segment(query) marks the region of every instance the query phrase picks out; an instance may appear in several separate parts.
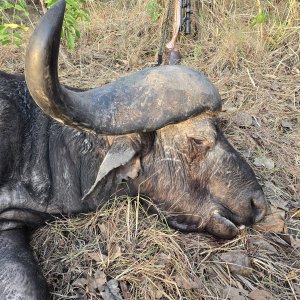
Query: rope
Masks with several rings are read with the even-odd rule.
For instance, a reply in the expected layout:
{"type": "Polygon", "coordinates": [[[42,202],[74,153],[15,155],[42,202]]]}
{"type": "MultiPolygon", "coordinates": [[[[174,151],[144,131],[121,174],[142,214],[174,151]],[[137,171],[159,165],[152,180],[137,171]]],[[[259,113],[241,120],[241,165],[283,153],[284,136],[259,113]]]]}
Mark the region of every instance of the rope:
{"type": "Polygon", "coordinates": [[[168,34],[168,30],[169,20],[171,15],[172,5],[172,0],[169,0],[168,4],[166,17],[162,27],[162,32],[161,36],[162,36],[161,42],[158,53],[157,66],[161,65],[162,63],[163,54],[166,43],[167,36],[168,34]]]}

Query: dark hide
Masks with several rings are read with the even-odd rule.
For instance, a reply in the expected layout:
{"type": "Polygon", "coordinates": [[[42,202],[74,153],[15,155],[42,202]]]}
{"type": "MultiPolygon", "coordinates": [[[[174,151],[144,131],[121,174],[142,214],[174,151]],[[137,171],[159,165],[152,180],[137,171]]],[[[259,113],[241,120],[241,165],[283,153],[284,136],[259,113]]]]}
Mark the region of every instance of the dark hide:
{"type": "Polygon", "coordinates": [[[0,276],[0,294],[2,300],[34,300],[32,299],[41,300],[45,300],[50,299],[47,284],[34,258],[29,245],[29,234],[26,229],[14,229],[0,232],[0,263],[1,267],[0,276]]]}
{"type": "MultiPolygon", "coordinates": [[[[55,216],[76,214],[94,210],[112,196],[115,190],[115,175],[114,170],[101,181],[101,186],[94,190],[96,197],[90,196],[88,201],[81,201],[82,197],[91,187],[96,177],[100,164],[109,148],[108,137],[98,137],[63,126],[44,114],[29,95],[23,76],[10,75],[0,72],[0,235],[0,299],[36,300],[47,299],[48,295],[47,286],[34,259],[29,246],[29,233],[24,229],[27,227],[32,229],[55,216]]],[[[118,176],[122,182],[122,171],[118,176]]]]}
{"type": "Polygon", "coordinates": [[[37,225],[54,215],[61,214],[71,215],[75,213],[91,211],[112,195],[114,174],[106,177],[107,183],[102,180],[101,191],[101,199],[95,200],[91,198],[87,201],[81,201],[82,196],[88,191],[95,179],[100,164],[108,150],[109,145],[107,136],[98,137],[63,126],[44,114],[38,106],[32,101],[25,84],[24,77],[8,75],[0,72],[0,133],[1,137],[0,152],[0,229],[14,228],[13,223],[23,223],[27,225],[37,225]]]}

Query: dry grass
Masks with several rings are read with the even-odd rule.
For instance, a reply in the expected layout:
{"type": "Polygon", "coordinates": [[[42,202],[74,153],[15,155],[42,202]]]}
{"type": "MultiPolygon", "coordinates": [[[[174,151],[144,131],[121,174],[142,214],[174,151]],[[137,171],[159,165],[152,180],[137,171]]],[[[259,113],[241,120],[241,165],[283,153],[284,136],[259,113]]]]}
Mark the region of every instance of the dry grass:
{"type": "MultiPolygon", "coordinates": [[[[231,295],[231,291],[224,288],[230,287],[242,290],[251,291],[257,288],[268,290],[279,299],[295,299],[296,282],[292,276],[298,276],[300,266],[299,253],[284,240],[271,234],[264,234],[248,229],[244,231],[234,240],[224,242],[203,234],[180,234],[170,229],[160,220],[156,217],[147,215],[134,199],[124,197],[117,199],[108,207],[102,209],[97,213],[73,220],[60,220],[38,231],[35,235],[34,245],[47,278],[54,289],[55,299],[68,299],[76,295],[81,299],[99,299],[99,293],[92,284],[97,277],[97,271],[101,270],[106,274],[107,280],[114,278],[126,284],[123,288],[123,295],[129,294],[128,299],[225,299],[227,294],[231,295]],[[221,257],[222,253],[232,252],[236,256],[237,252],[247,254],[251,259],[251,275],[247,277],[232,273],[221,257]]],[[[297,233],[300,237],[299,220],[297,233]]]]}
{"type": "MultiPolygon", "coordinates": [[[[300,205],[300,54],[300,15],[299,0],[263,1],[231,0],[193,1],[192,36],[180,36],[180,43],[183,63],[206,73],[219,89],[223,100],[224,112],[221,117],[225,132],[232,143],[246,158],[258,175],[273,209],[279,209],[287,224],[286,235],[279,235],[247,229],[232,241],[221,241],[204,235],[176,233],[155,217],[147,215],[134,199],[118,199],[98,212],[78,219],[60,220],[41,229],[35,234],[33,244],[56,299],[98,299],[99,293],[94,284],[101,270],[106,274],[107,280],[114,278],[119,280],[123,297],[130,299],[246,299],[246,294],[258,288],[270,292],[275,299],[300,299],[299,275],[300,271],[299,239],[300,235],[300,219],[293,214],[300,205]],[[251,257],[252,273],[246,276],[235,274],[222,258],[222,253],[235,253],[236,250],[251,257]],[[251,26],[251,21],[258,13],[258,5],[261,1],[263,11],[268,12],[269,18],[265,23],[251,26]],[[257,165],[257,157],[273,162],[274,166],[269,168],[257,165]]],[[[146,13],[146,1],[90,1],[91,24],[82,24],[82,37],[74,53],[62,52],[60,63],[60,75],[65,84],[78,87],[95,87],[111,81],[122,75],[155,64],[155,55],[160,43],[160,30],[163,17],[155,24],[146,13]]],[[[24,60],[23,50],[12,47],[1,47],[0,70],[22,72],[24,60]]]]}

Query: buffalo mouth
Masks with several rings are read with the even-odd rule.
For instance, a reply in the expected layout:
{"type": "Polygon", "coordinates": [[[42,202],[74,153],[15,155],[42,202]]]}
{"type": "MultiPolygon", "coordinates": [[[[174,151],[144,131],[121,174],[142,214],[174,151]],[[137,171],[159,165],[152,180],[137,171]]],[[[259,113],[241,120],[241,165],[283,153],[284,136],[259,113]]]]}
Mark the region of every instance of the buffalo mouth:
{"type": "Polygon", "coordinates": [[[230,239],[235,237],[239,233],[238,225],[233,222],[226,217],[221,214],[217,209],[211,215],[209,219],[204,222],[204,218],[197,216],[184,214],[186,215],[169,216],[166,218],[168,225],[172,228],[181,232],[187,233],[196,232],[202,232],[206,231],[214,236],[224,239],[230,239]]]}
{"type": "Polygon", "coordinates": [[[254,224],[260,221],[264,218],[267,213],[268,209],[268,205],[264,195],[261,189],[252,192],[248,198],[242,199],[235,199],[235,201],[228,201],[224,200],[215,202],[215,207],[211,211],[209,220],[205,227],[206,231],[218,237],[229,239],[237,235],[241,226],[249,226],[254,224]],[[230,203],[232,205],[225,205],[230,203]]]}
{"type": "Polygon", "coordinates": [[[262,220],[266,214],[268,209],[268,206],[262,191],[258,191],[253,194],[254,196],[247,200],[247,209],[240,207],[240,212],[235,212],[226,207],[219,202],[209,202],[209,204],[203,205],[203,212],[201,212],[201,208],[197,208],[198,213],[179,213],[167,214],[166,220],[169,226],[174,229],[183,232],[201,232],[205,231],[217,237],[224,239],[230,239],[235,237],[239,232],[239,230],[245,226],[250,226],[262,220]]]}

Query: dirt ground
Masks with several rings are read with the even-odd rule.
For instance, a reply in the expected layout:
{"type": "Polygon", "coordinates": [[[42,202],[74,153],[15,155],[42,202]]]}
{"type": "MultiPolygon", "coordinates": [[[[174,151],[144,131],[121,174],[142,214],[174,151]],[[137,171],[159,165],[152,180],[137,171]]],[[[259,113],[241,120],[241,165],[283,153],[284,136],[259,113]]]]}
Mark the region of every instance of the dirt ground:
{"type": "MultiPolygon", "coordinates": [[[[237,0],[192,0],[192,34],[178,37],[183,64],[204,72],[220,91],[223,103],[223,110],[220,116],[226,135],[230,141],[242,154],[253,168],[263,187],[266,197],[270,204],[270,213],[263,222],[252,228],[242,229],[238,237],[229,241],[219,240],[205,234],[184,234],[171,230],[157,217],[147,215],[140,204],[141,199],[119,198],[97,212],[74,219],[58,220],[35,232],[32,244],[52,290],[54,299],[256,299],[300,299],[300,69],[300,2],[295,0],[259,1],[237,0]],[[255,22],[259,13],[259,2],[268,17],[260,23],[255,22]]],[[[60,78],[63,83],[75,87],[87,88],[100,86],[124,75],[154,65],[161,40],[161,30],[166,14],[167,0],[158,1],[163,7],[159,20],[154,22],[147,11],[147,1],[137,0],[100,1],[88,0],[87,7],[91,14],[91,22],[81,24],[81,38],[73,52],[69,53],[63,45],[60,58],[60,78]]],[[[11,46],[0,46],[0,69],[9,72],[22,72],[24,68],[24,49],[11,46]]]]}

